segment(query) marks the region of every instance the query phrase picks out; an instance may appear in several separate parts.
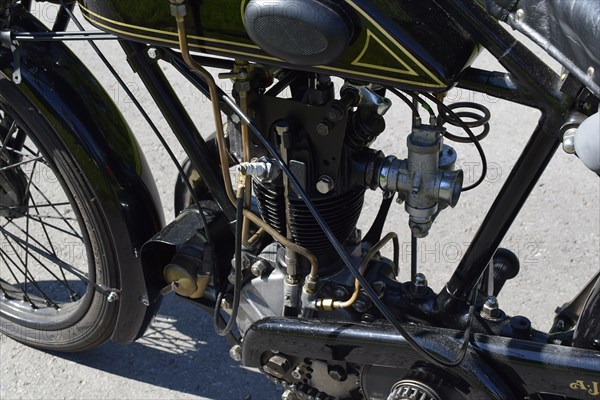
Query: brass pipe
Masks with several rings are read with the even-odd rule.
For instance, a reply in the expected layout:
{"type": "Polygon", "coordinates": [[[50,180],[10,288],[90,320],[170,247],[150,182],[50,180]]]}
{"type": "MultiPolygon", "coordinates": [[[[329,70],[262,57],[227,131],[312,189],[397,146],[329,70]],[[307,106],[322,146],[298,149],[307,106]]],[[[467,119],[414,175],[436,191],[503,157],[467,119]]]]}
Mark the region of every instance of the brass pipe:
{"type": "MultiPolygon", "coordinates": [[[[242,120],[241,132],[243,155],[243,161],[248,164],[251,160],[250,139],[249,126],[242,120]]],[[[242,231],[242,242],[245,246],[249,244],[250,228],[250,224],[248,219],[244,216],[242,231]]],[[[246,179],[245,186],[246,186],[245,193],[245,208],[250,210],[251,204],[251,199],[252,191],[250,183],[250,177],[247,176],[243,179],[246,179]]],[[[247,92],[241,90],[240,95],[240,106],[244,114],[248,115],[248,103],[247,92]]]]}
{"type": "MultiPolygon", "coordinates": [[[[397,234],[393,232],[390,232],[376,244],[371,248],[361,262],[359,269],[360,273],[364,275],[369,263],[378,252],[384,246],[391,240],[393,240],[394,248],[394,261],[397,265],[399,258],[399,242],[397,234]]],[[[317,307],[329,311],[336,309],[342,309],[351,307],[357,301],[360,291],[360,283],[356,278],[354,291],[350,298],[345,301],[335,301],[332,299],[321,299],[317,301],[317,307]]]]}
{"type": "Polygon", "coordinates": [[[258,241],[264,234],[265,232],[264,228],[261,227],[253,236],[248,239],[248,244],[251,245],[258,241]]]}
{"type": "Polygon", "coordinates": [[[307,249],[292,242],[279,233],[279,232],[265,222],[249,210],[244,210],[244,215],[254,223],[264,229],[271,236],[285,247],[305,257],[311,264],[310,275],[315,281],[318,276],[318,259],[307,249]]]}
{"type": "Polygon", "coordinates": [[[218,99],[218,87],[214,79],[211,74],[191,57],[187,40],[187,36],[185,22],[185,16],[176,16],[179,44],[183,60],[190,68],[196,74],[205,81],[209,88],[210,97],[212,105],[212,109],[216,127],[216,136],[220,161],[221,169],[228,198],[235,207],[236,204],[236,197],[233,190],[231,179],[229,173],[229,163],[228,159],[220,105],[218,99]]]}
{"type": "MultiPolygon", "coordinates": [[[[216,135],[222,173],[228,198],[235,207],[236,205],[236,196],[233,191],[231,179],[229,172],[229,162],[228,160],[220,106],[218,99],[218,87],[212,75],[192,58],[189,49],[185,24],[185,16],[179,15],[175,17],[177,24],[179,44],[183,60],[190,68],[195,73],[207,83],[209,89],[216,128],[216,135]]],[[[280,233],[246,208],[243,212],[244,217],[248,219],[261,228],[279,242],[285,247],[305,257],[311,265],[310,276],[316,282],[318,275],[318,260],[311,252],[303,247],[296,244],[282,236],[280,233]]],[[[242,141],[246,138],[248,146],[244,146],[244,157],[250,157],[249,146],[249,132],[247,124],[242,124],[242,141]]]]}

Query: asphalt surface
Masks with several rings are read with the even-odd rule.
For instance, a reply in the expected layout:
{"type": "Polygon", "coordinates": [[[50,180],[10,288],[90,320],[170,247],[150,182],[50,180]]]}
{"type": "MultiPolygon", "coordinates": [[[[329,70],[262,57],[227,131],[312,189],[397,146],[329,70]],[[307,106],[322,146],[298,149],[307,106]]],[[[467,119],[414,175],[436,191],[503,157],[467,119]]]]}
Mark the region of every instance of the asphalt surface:
{"type": "MultiPolygon", "coordinates": [[[[79,354],[53,354],[24,346],[4,336],[0,336],[0,399],[9,399],[278,399],[282,391],[255,371],[245,369],[230,359],[226,342],[212,332],[211,318],[170,296],[165,300],[155,321],[144,337],[135,344],[124,346],[109,343],[95,350],[79,354]]],[[[500,304],[510,315],[528,315],[536,328],[547,330],[551,324],[555,307],[569,300],[599,269],[600,185],[596,176],[584,168],[577,159],[559,150],[503,242],[503,246],[513,250],[521,259],[521,274],[507,283],[499,298],[500,304]]],[[[454,101],[477,101],[488,107],[492,113],[491,134],[482,143],[488,157],[490,172],[481,188],[464,194],[456,208],[444,211],[435,224],[428,238],[419,243],[420,270],[426,274],[432,287],[438,291],[453,271],[526,143],[539,117],[539,112],[478,94],[455,90],[450,97],[454,101]]],[[[172,191],[176,174],[164,152],[127,97],[86,45],[79,43],[72,46],[103,84],[126,116],[146,153],[158,185],[167,219],[173,218],[172,191]]],[[[139,100],[146,106],[182,160],[184,155],[136,76],[132,74],[117,46],[103,43],[102,48],[139,100]]],[[[407,154],[404,143],[410,117],[402,103],[393,99],[394,107],[387,117],[388,130],[371,146],[402,158],[407,154]]],[[[163,67],[204,135],[213,130],[208,101],[191,90],[169,67],[163,67]]],[[[409,258],[407,219],[402,206],[394,206],[385,230],[398,232],[402,241],[401,278],[407,279],[409,258]]],[[[465,171],[467,183],[475,181],[482,165],[472,146],[458,144],[459,163],[465,171]]],[[[367,203],[358,226],[367,227],[377,210],[380,193],[367,193],[367,203]]],[[[46,22],[52,18],[54,5],[36,5],[35,14],[46,22]]],[[[501,70],[491,57],[483,53],[476,65],[483,68],[501,70]]]]}

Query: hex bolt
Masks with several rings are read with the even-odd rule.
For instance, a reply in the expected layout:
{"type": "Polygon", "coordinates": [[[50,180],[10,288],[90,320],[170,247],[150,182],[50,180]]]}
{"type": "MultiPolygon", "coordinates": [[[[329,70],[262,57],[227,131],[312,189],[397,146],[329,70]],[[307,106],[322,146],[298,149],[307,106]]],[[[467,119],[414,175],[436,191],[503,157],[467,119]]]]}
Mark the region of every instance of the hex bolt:
{"type": "Polygon", "coordinates": [[[263,367],[263,369],[266,373],[279,379],[283,378],[289,371],[291,367],[289,361],[284,357],[280,355],[273,355],[263,367]]]}
{"type": "Polygon", "coordinates": [[[348,289],[342,286],[337,286],[334,291],[334,296],[337,300],[342,301],[348,299],[350,295],[348,289]]]}
{"type": "Polygon", "coordinates": [[[356,311],[360,313],[364,313],[368,311],[372,306],[372,301],[365,294],[361,293],[358,298],[352,306],[356,311]]]}
{"type": "Polygon", "coordinates": [[[269,265],[268,264],[265,260],[259,259],[253,264],[251,268],[251,272],[254,276],[259,277],[260,277],[269,269],[269,265]]]}
{"type": "Polygon", "coordinates": [[[229,354],[232,359],[237,362],[240,362],[242,359],[242,348],[241,346],[237,344],[230,348],[229,354]]]}
{"type": "Polygon", "coordinates": [[[322,194],[326,194],[330,192],[334,189],[335,184],[334,180],[330,177],[325,175],[321,177],[320,178],[316,185],[317,190],[322,194]]]}
{"type": "Polygon", "coordinates": [[[485,319],[490,320],[498,320],[502,318],[503,313],[499,306],[499,304],[496,297],[490,295],[486,300],[484,304],[481,312],[481,316],[485,319]]]}
{"type": "Polygon", "coordinates": [[[298,398],[293,390],[289,390],[284,391],[281,398],[283,400],[298,400],[298,398]]]}
{"type": "Polygon", "coordinates": [[[428,282],[425,275],[421,273],[417,273],[414,278],[411,285],[411,291],[414,295],[421,296],[426,295],[428,292],[428,282]]]}

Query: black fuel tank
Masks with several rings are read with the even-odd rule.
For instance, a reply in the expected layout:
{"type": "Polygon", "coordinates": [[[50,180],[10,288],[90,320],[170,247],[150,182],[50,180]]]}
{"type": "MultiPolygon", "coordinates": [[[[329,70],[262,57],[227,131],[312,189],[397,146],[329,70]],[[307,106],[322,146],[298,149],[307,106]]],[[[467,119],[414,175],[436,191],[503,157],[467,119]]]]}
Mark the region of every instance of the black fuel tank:
{"type": "MultiPolygon", "coordinates": [[[[476,56],[478,47],[454,21],[448,19],[435,0],[188,0],[188,36],[192,50],[234,58],[238,58],[295,69],[309,70],[321,73],[405,88],[442,92],[454,84],[458,75],[476,56]]],[[[83,15],[95,26],[125,38],[163,46],[178,47],[175,22],[169,11],[169,1],[163,0],[79,0],[83,15]]]]}

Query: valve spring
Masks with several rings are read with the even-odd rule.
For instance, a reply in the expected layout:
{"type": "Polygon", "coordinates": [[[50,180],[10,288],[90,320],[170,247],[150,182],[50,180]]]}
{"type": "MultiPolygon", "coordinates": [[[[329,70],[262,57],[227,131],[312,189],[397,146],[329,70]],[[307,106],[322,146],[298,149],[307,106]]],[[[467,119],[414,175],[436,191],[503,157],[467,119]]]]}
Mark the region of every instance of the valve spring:
{"type": "MultiPolygon", "coordinates": [[[[360,189],[321,199],[313,199],[314,204],[338,240],[344,242],[351,234],[355,228],[361,212],[364,200],[364,190],[360,189]]],[[[289,200],[291,230],[295,243],[306,248],[318,257],[332,252],[332,246],[324,233],[302,200],[297,198],[293,198],[289,200]]],[[[283,187],[275,185],[267,186],[254,181],[254,188],[258,202],[258,206],[263,219],[284,235],[286,234],[284,192],[283,187]]]]}

